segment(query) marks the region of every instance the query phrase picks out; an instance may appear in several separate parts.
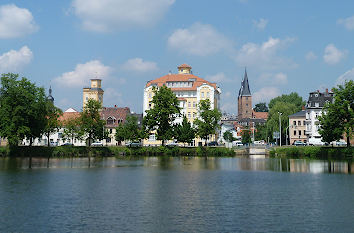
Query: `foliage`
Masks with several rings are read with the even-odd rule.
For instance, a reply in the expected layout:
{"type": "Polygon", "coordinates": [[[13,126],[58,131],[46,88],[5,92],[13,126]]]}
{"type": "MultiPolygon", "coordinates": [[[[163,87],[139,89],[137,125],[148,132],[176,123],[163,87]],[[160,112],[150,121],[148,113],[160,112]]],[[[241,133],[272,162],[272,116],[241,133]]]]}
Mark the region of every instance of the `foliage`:
{"type": "Polygon", "coordinates": [[[115,139],[119,142],[121,142],[125,140],[134,141],[135,141],[139,140],[143,138],[143,133],[141,129],[140,130],[138,124],[137,120],[138,121],[137,117],[133,116],[127,116],[126,121],[124,124],[119,124],[119,125],[116,129],[115,139]]]}
{"type": "Polygon", "coordinates": [[[7,74],[3,74],[1,78],[0,99],[0,135],[7,138],[11,147],[17,146],[19,142],[26,137],[32,142],[33,139],[42,135],[46,124],[46,101],[44,89],[38,87],[25,78],[24,77],[18,80],[18,74],[9,73],[7,74]]]}
{"type": "Polygon", "coordinates": [[[243,144],[247,144],[251,143],[251,131],[248,129],[243,129],[242,132],[241,137],[243,138],[241,139],[243,144]]]}
{"type": "Polygon", "coordinates": [[[265,102],[261,102],[261,103],[256,104],[254,110],[256,112],[268,112],[269,110],[265,102]]]}
{"type": "MultiPolygon", "coordinates": [[[[271,139],[273,139],[273,132],[279,131],[279,113],[282,113],[280,117],[281,121],[281,125],[282,131],[281,130],[282,141],[285,145],[286,131],[286,129],[289,123],[289,119],[288,116],[297,112],[298,110],[297,106],[291,103],[281,102],[276,102],[274,106],[270,109],[268,117],[266,124],[267,132],[267,136],[271,139]]],[[[270,140],[273,141],[275,140],[270,140]]]]}
{"type": "Polygon", "coordinates": [[[296,147],[292,146],[293,147],[280,147],[274,148],[270,151],[270,155],[273,157],[277,156],[284,157],[284,156],[290,158],[301,158],[322,159],[344,159],[348,158],[353,157],[354,152],[354,148],[352,147],[347,148],[343,147],[328,147],[306,146],[296,147]]]}
{"type": "Polygon", "coordinates": [[[228,142],[232,142],[236,140],[235,136],[234,138],[233,135],[230,131],[225,131],[227,132],[224,132],[223,136],[224,140],[228,142]]]}
{"type": "Polygon", "coordinates": [[[333,103],[327,103],[323,110],[324,114],[318,118],[321,126],[319,132],[322,136],[324,141],[329,142],[339,140],[345,132],[347,139],[347,146],[350,147],[350,139],[353,135],[354,115],[354,110],[353,112],[354,104],[354,80],[349,80],[343,85],[338,85],[338,87],[333,89],[334,95],[334,99],[333,103]]]}
{"type": "Polygon", "coordinates": [[[50,145],[50,135],[58,130],[60,130],[59,129],[61,125],[59,121],[59,118],[62,113],[61,109],[58,108],[54,106],[54,105],[51,101],[47,101],[46,104],[46,114],[47,112],[46,119],[46,123],[45,127],[43,131],[47,138],[48,142],[47,142],[49,147],[50,145]]]}
{"type": "Polygon", "coordinates": [[[63,139],[66,140],[70,139],[72,143],[74,140],[75,139],[82,140],[84,135],[84,133],[81,129],[80,122],[80,118],[69,118],[71,119],[67,119],[64,123],[63,121],[64,128],[63,135],[63,139]]]}
{"type": "Polygon", "coordinates": [[[187,119],[184,115],[183,119],[182,124],[178,124],[176,127],[176,138],[178,142],[187,143],[191,143],[195,137],[195,130],[192,126],[190,122],[189,123],[187,119]]]}
{"type": "Polygon", "coordinates": [[[211,105],[209,99],[205,99],[207,100],[201,100],[199,103],[198,109],[200,118],[197,119],[193,122],[196,126],[197,131],[196,129],[197,134],[200,138],[205,139],[205,143],[206,143],[209,135],[217,133],[216,132],[216,131],[219,127],[219,122],[221,118],[221,113],[217,108],[211,109],[211,105]]]}
{"type": "Polygon", "coordinates": [[[175,119],[179,116],[180,112],[179,103],[177,98],[174,93],[170,89],[165,86],[163,86],[158,89],[154,87],[153,91],[154,95],[151,102],[152,104],[152,108],[146,111],[146,114],[143,120],[144,129],[146,132],[150,132],[155,131],[156,133],[156,137],[158,140],[162,140],[162,145],[164,145],[165,141],[171,139],[175,137],[174,130],[174,123],[175,119]]]}
{"type": "Polygon", "coordinates": [[[293,92],[289,94],[290,95],[284,94],[275,98],[271,99],[268,105],[269,107],[269,109],[271,109],[275,106],[277,102],[280,102],[294,104],[296,107],[296,112],[301,110],[303,105],[304,107],[306,103],[307,102],[303,101],[302,97],[297,94],[299,93],[293,92]]]}
{"type": "Polygon", "coordinates": [[[99,111],[101,108],[101,103],[98,101],[91,99],[89,99],[80,117],[80,124],[82,132],[84,132],[87,136],[88,145],[90,146],[92,141],[97,139],[101,140],[108,137],[108,133],[104,128],[105,124],[105,120],[101,120],[99,111]]]}
{"type": "Polygon", "coordinates": [[[268,138],[267,131],[267,125],[265,124],[257,124],[255,132],[255,140],[257,141],[262,140],[267,141],[267,136],[268,138]]]}

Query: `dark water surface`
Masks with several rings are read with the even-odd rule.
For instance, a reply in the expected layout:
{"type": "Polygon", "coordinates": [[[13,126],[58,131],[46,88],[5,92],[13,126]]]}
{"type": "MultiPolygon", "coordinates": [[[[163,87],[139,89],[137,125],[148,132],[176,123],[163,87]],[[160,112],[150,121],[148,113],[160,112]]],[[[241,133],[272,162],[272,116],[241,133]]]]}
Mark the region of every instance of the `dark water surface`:
{"type": "Polygon", "coordinates": [[[33,169],[28,169],[28,159],[0,159],[0,232],[354,232],[354,188],[353,163],[320,161],[259,158],[155,158],[125,159],[109,158],[92,160],[89,168],[88,159],[51,159],[47,165],[47,159],[33,159],[33,169]]]}

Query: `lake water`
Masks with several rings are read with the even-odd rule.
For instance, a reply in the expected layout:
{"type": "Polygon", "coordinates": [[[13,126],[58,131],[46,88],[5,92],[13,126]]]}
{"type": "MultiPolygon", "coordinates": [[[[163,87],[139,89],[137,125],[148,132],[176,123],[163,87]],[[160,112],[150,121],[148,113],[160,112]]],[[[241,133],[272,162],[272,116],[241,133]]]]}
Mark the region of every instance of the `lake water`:
{"type": "Polygon", "coordinates": [[[150,157],[135,159],[119,159],[113,158],[91,159],[90,165],[87,159],[51,159],[47,165],[47,159],[33,159],[32,169],[28,169],[28,159],[0,159],[0,232],[354,232],[354,163],[305,160],[258,158],[177,158],[150,157]]]}

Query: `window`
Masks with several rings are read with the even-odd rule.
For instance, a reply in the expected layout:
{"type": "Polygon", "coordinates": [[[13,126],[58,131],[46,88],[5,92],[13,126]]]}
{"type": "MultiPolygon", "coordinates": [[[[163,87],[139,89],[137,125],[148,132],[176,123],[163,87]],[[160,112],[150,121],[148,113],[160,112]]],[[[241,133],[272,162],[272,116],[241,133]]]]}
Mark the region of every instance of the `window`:
{"type": "Polygon", "coordinates": [[[153,97],[152,96],[152,93],[149,93],[149,98],[153,97]]]}
{"type": "Polygon", "coordinates": [[[304,129],[303,134],[306,135],[306,131],[304,129]]]}
{"type": "Polygon", "coordinates": [[[301,121],[298,121],[298,125],[301,126],[301,121]]]}
{"type": "Polygon", "coordinates": [[[301,131],[299,129],[299,136],[301,136],[301,131]]]}
{"type": "Polygon", "coordinates": [[[246,106],[248,106],[248,103],[246,103],[246,106]]]}
{"type": "Polygon", "coordinates": [[[193,116],[194,119],[196,117],[196,113],[194,111],[193,116]]]}
{"type": "Polygon", "coordinates": [[[111,135],[113,130],[111,128],[109,131],[111,135]]]}
{"type": "Polygon", "coordinates": [[[193,102],[193,106],[195,109],[196,105],[196,102],[194,100],[193,102]]]}
{"type": "Polygon", "coordinates": [[[207,92],[207,98],[211,97],[210,96],[210,92],[207,92]]]}
{"type": "Polygon", "coordinates": [[[190,109],[191,106],[191,102],[188,102],[188,106],[190,109]]]}
{"type": "Polygon", "coordinates": [[[296,121],[293,121],[293,125],[296,125],[296,121]]]}
{"type": "Polygon", "coordinates": [[[294,135],[296,135],[296,130],[294,130],[294,135]]]}
{"type": "Polygon", "coordinates": [[[202,98],[204,98],[204,92],[201,93],[202,98]]]}
{"type": "Polygon", "coordinates": [[[107,120],[107,125],[111,125],[115,123],[115,119],[111,117],[108,117],[107,120]]]}
{"type": "Polygon", "coordinates": [[[149,137],[149,141],[155,141],[156,140],[155,135],[156,134],[150,134],[149,137]]]}
{"type": "Polygon", "coordinates": [[[192,113],[188,112],[188,118],[191,118],[191,114],[192,113]]]}
{"type": "Polygon", "coordinates": [[[246,97],[246,100],[248,100],[248,97],[246,97]]]}
{"type": "Polygon", "coordinates": [[[303,125],[305,125],[305,121],[303,121],[303,125]]]}
{"type": "Polygon", "coordinates": [[[110,143],[111,142],[111,138],[109,136],[106,140],[106,143],[110,143]]]}
{"type": "Polygon", "coordinates": [[[317,101],[315,104],[315,107],[319,107],[319,103],[317,101]]]}

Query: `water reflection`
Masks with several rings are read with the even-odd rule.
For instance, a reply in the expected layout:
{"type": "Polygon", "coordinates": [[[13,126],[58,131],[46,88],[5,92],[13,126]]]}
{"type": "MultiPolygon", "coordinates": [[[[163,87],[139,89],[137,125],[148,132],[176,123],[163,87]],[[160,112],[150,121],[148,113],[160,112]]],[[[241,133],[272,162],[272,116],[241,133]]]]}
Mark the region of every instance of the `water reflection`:
{"type": "MultiPolygon", "coordinates": [[[[87,158],[53,158],[49,160],[46,158],[32,158],[32,169],[43,168],[73,168],[108,167],[126,167],[141,166],[153,168],[155,167],[164,170],[182,169],[187,170],[239,170],[262,171],[294,172],[317,173],[340,173],[349,174],[353,173],[353,160],[345,161],[313,160],[303,159],[284,159],[259,157],[247,158],[224,158],[210,157],[206,158],[194,157],[169,157],[146,157],[140,158],[136,157],[122,158],[91,158],[90,160],[87,158]]],[[[0,158],[0,170],[29,169],[29,158],[0,158]]]]}

